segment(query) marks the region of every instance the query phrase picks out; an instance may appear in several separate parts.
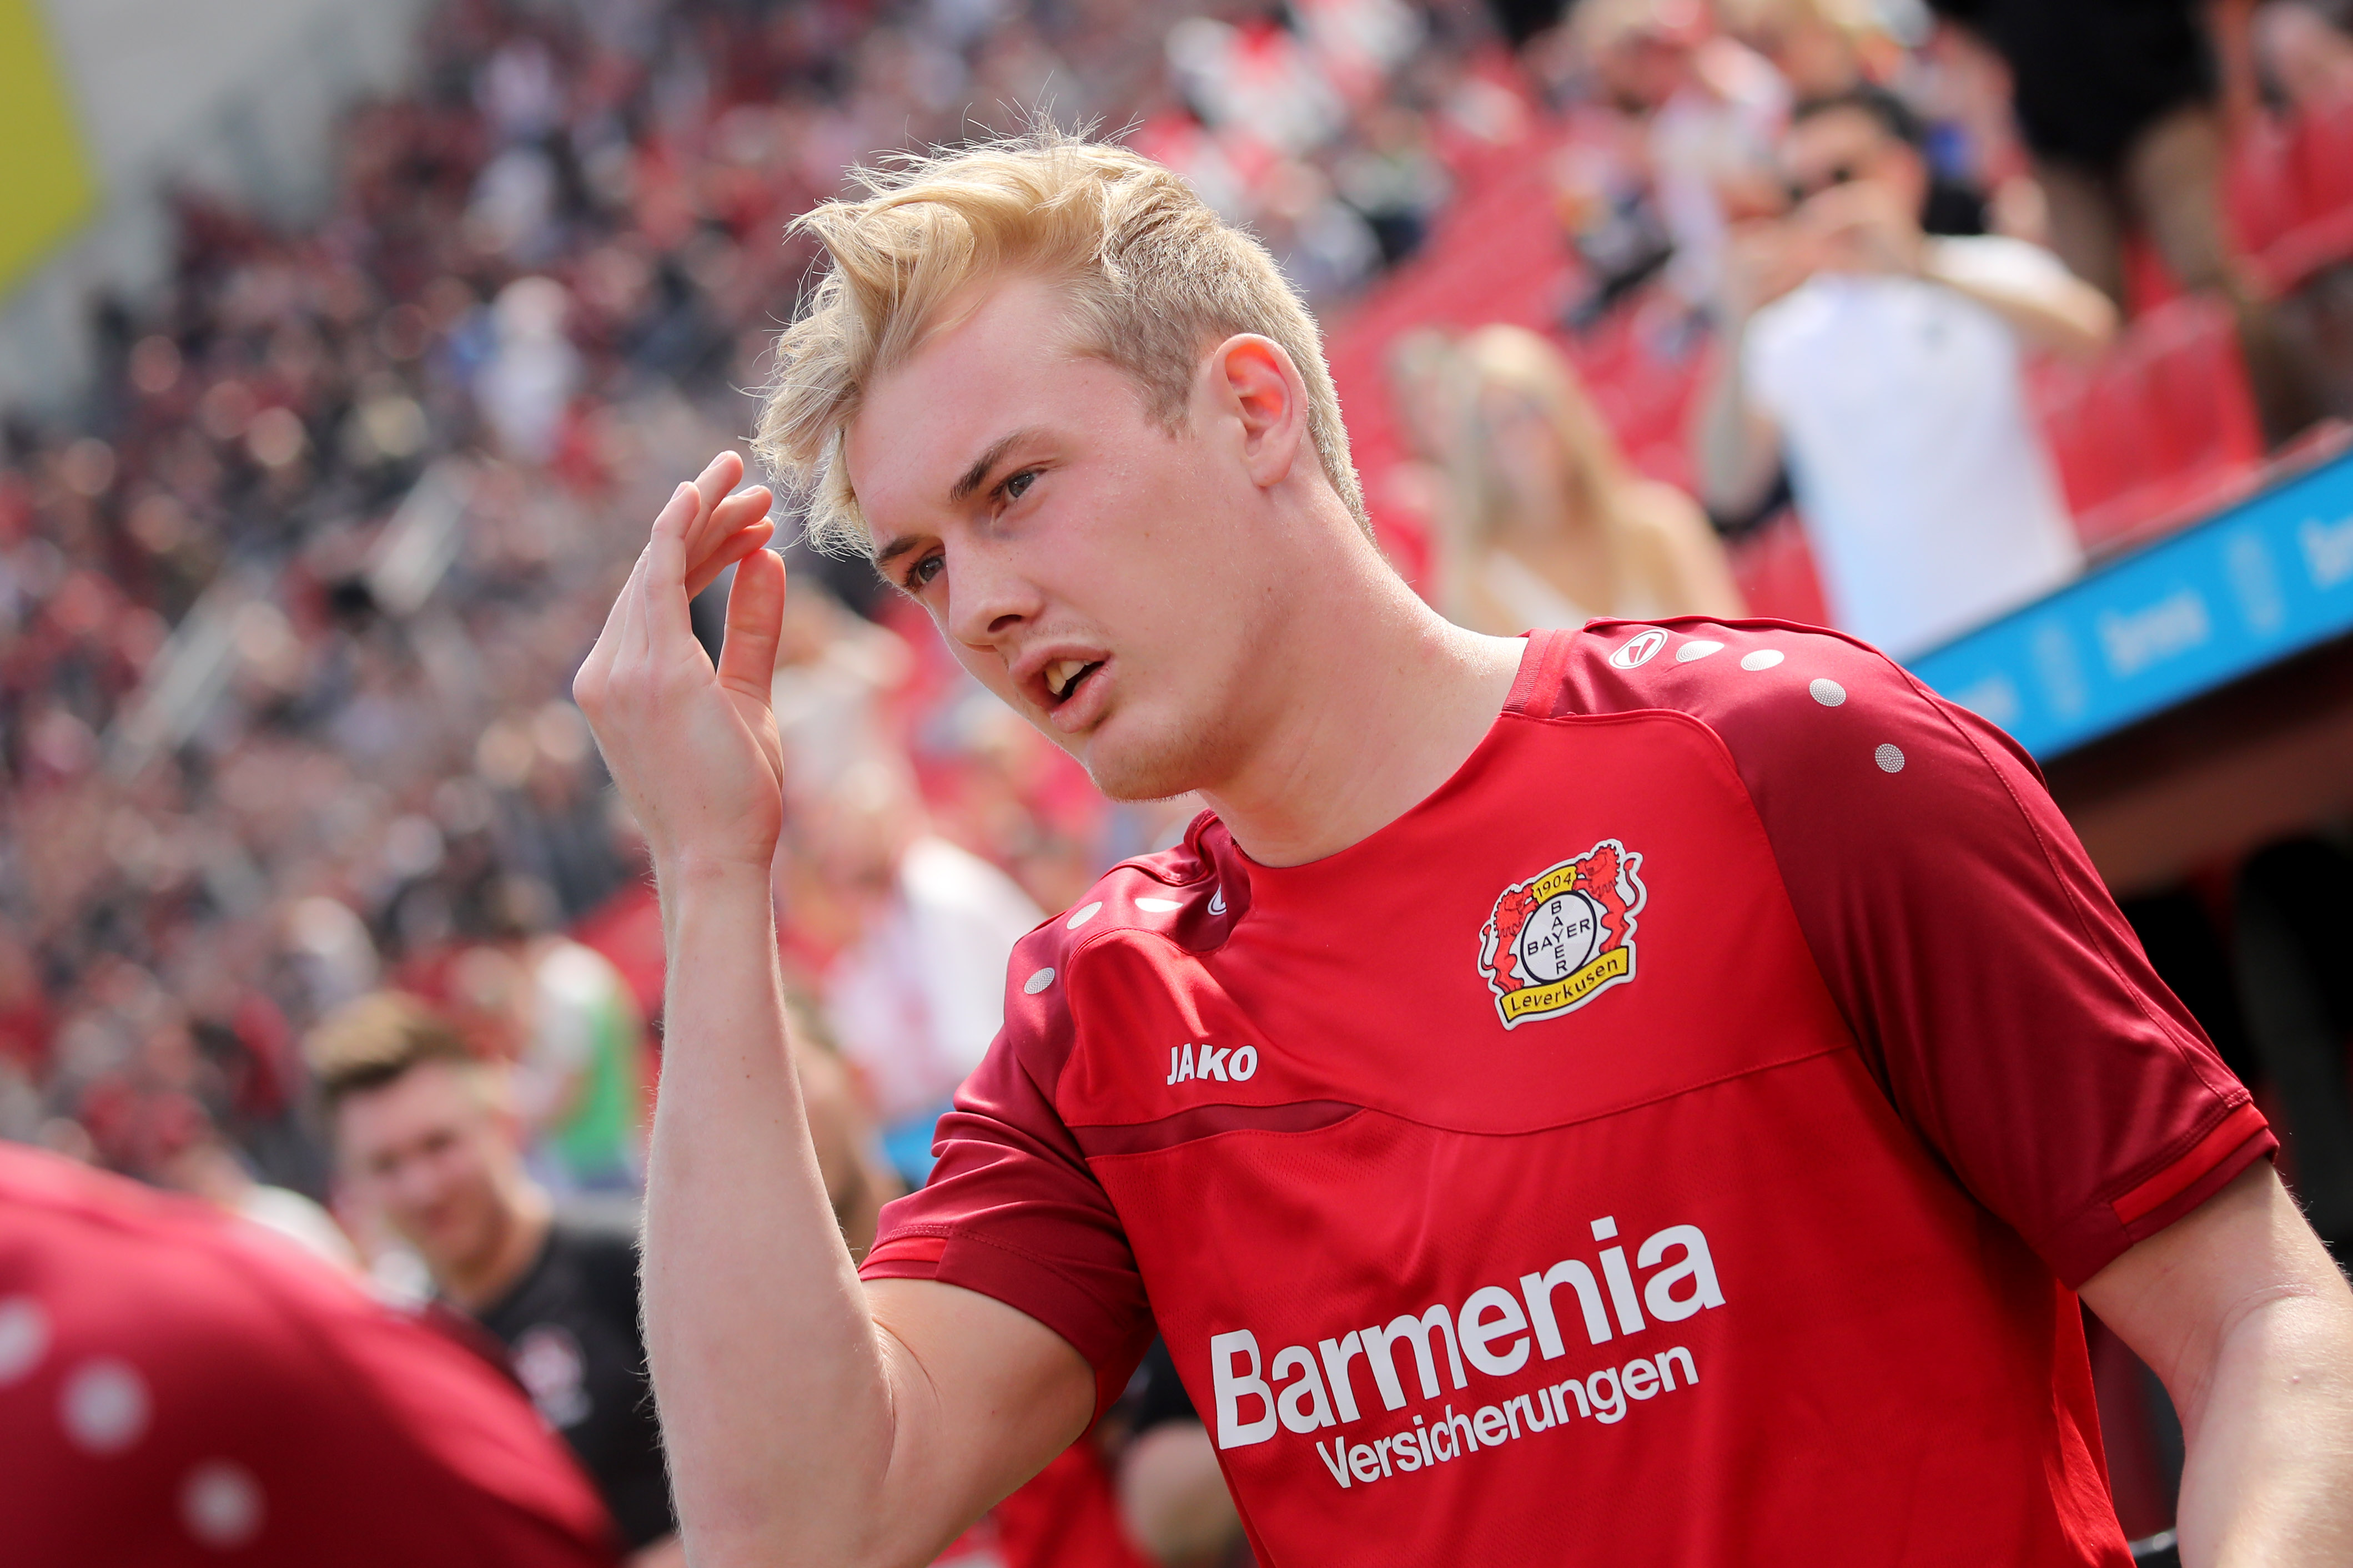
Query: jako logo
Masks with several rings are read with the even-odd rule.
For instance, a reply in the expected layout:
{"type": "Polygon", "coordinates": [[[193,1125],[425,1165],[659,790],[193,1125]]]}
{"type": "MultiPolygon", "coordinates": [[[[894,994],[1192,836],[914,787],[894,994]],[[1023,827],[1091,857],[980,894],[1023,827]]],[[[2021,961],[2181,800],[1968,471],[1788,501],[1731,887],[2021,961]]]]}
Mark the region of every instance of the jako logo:
{"type": "Polygon", "coordinates": [[[1236,1047],[1214,1048],[1205,1041],[1198,1046],[1199,1056],[1196,1058],[1196,1045],[1189,1043],[1171,1049],[1171,1071],[1166,1082],[1169,1085],[1198,1079],[1223,1081],[1244,1081],[1253,1077],[1260,1059],[1255,1047],[1246,1044],[1236,1047]]]}
{"type": "MultiPolygon", "coordinates": [[[[1246,1329],[1211,1335],[1208,1347],[1215,1392],[1217,1444],[1222,1449],[1264,1443],[1281,1427],[1299,1435],[1358,1420],[1361,1414],[1350,1363],[1361,1358],[1386,1410],[1403,1409],[1409,1396],[1393,1355],[1398,1341],[1409,1344],[1421,1398],[1440,1399],[1438,1352],[1441,1345],[1453,1390],[1467,1384],[1466,1365],[1493,1378],[1513,1375],[1530,1363],[1531,1348],[1549,1362],[1567,1352],[1553,1298],[1562,1286],[1572,1288],[1588,1342],[1599,1346],[1612,1338],[1611,1309],[1619,1332],[1630,1335],[1645,1330],[1644,1307],[1657,1322],[1679,1321],[1725,1303],[1705,1237],[1696,1226],[1677,1224],[1652,1234],[1637,1249],[1632,1267],[1654,1271],[1638,1288],[1622,1246],[1599,1250],[1600,1282],[1587,1263],[1571,1258],[1518,1279],[1518,1292],[1496,1285],[1481,1286],[1451,1310],[1443,1302],[1316,1343],[1284,1347],[1264,1364],[1256,1335],[1246,1329]]],[[[1596,1240],[1615,1239],[1617,1224],[1608,1215],[1590,1224],[1596,1240]]]]}

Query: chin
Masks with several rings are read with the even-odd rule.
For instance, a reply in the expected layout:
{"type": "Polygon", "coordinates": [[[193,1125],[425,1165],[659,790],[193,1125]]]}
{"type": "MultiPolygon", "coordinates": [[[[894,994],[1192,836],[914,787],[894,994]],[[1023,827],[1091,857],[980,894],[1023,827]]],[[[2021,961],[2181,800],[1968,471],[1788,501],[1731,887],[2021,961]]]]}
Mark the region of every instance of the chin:
{"type": "Polygon", "coordinates": [[[1165,728],[1130,723],[1122,730],[1142,729],[1144,734],[1107,734],[1101,728],[1091,738],[1082,761],[1097,789],[1113,801],[1137,802],[1166,799],[1198,789],[1215,788],[1217,742],[1208,725],[1174,725],[1165,728]]]}

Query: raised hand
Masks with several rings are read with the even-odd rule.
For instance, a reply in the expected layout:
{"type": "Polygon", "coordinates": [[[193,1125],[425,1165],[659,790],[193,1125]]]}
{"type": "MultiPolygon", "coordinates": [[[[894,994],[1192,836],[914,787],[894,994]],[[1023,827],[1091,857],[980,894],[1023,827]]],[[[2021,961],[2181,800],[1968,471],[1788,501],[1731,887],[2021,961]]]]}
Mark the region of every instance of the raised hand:
{"type": "Polygon", "coordinates": [[[782,825],[783,757],[769,693],[786,583],[782,559],[764,548],[774,531],[765,487],[728,494],[744,474],[742,458],[723,451],[692,484],[681,484],[655,521],[651,535],[572,688],[614,777],[646,834],[659,876],[665,879],[706,868],[755,869],[764,879],[782,825]],[[692,634],[688,600],[735,563],[722,654],[715,668],[692,634]]]}

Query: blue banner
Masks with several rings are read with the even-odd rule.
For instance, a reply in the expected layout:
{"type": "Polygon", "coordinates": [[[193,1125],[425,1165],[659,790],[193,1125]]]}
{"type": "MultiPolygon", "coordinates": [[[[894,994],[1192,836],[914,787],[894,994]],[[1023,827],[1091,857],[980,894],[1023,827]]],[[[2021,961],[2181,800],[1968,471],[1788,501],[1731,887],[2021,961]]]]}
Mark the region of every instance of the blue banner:
{"type": "Polygon", "coordinates": [[[2103,565],[2066,587],[1913,661],[1914,672],[1939,693],[2000,725],[2038,758],[2051,758],[2353,629],[2353,453],[2263,491],[2203,522],[2103,565]]]}

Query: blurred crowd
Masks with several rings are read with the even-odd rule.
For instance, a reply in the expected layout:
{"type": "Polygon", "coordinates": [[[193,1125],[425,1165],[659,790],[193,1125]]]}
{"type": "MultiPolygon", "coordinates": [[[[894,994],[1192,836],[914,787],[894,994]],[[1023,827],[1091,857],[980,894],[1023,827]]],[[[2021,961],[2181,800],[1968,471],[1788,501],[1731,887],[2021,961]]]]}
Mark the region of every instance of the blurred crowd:
{"type": "MultiPolygon", "coordinates": [[[[631,1201],[659,1068],[661,932],[639,846],[567,689],[660,497],[737,428],[812,257],[786,226],[859,162],[1050,116],[1121,132],[1261,237],[1325,320],[1385,545],[1450,616],[1498,633],[1612,615],[1783,613],[1831,620],[1906,655],[2063,581],[2085,558],[2079,514],[2038,421],[2033,378],[2050,355],[2095,363],[2136,316],[2173,294],[2210,301],[2251,396],[2261,454],[2348,404],[2342,375],[2231,227],[2230,150],[2353,100],[2353,40],[2321,0],[2191,5],[1883,0],[1248,0],[1170,7],[1127,0],[448,1],[427,25],[415,90],[351,115],[333,207],[294,234],[187,195],[175,278],[163,298],[100,307],[101,377],[74,418],[10,417],[0,479],[0,1134],[240,1211],[409,1295],[463,1299],[414,1203],[335,1162],[315,1079],[366,1009],[410,997],[476,1062],[494,1064],[519,1164],[500,1187],[586,1211],[631,1201]],[[1776,575],[1766,536],[1799,541],[1805,583],[1776,575]],[[1983,475],[2011,482],[1988,541],[1983,475]]],[[[1116,858],[1170,842],[1191,806],[1105,804],[1071,763],[983,693],[862,564],[798,552],[775,690],[788,752],[788,831],[775,873],[785,969],[838,1122],[844,1214],[925,1176],[931,1122],[997,1030],[1005,952],[1116,858]]],[[[1166,1457],[1129,1500],[1162,1561],[1218,1561],[1231,1525],[1190,1507],[1207,1450],[1166,1457]]]]}

